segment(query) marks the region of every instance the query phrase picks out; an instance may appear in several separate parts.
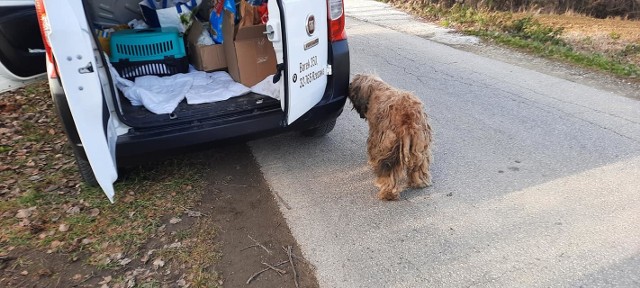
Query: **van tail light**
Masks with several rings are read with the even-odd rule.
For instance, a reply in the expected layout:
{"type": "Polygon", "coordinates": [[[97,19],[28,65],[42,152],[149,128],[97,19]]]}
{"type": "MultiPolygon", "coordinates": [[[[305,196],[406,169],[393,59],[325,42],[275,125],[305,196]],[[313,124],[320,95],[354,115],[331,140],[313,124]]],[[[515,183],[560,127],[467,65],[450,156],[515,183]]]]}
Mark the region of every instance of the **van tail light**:
{"type": "Polygon", "coordinates": [[[50,73],[49,78],[58,78],[57,72],[57,68],[54,63],[53,56],[49,40],[48,41],[47,33],[50,29],[44,4],[44,0],[35,0],[35,4],[36,12],[39,24],[41,35],[46,53],[46,58],[48,70],[50,73]]]}
{"type": "Polygon", "coordinates": [[[345,24],[344,1],[342,0],[327,0],[328,11],[329,33],[329,38],[331,42],[336,42],[347,38],[345,30],[345,24]]]}

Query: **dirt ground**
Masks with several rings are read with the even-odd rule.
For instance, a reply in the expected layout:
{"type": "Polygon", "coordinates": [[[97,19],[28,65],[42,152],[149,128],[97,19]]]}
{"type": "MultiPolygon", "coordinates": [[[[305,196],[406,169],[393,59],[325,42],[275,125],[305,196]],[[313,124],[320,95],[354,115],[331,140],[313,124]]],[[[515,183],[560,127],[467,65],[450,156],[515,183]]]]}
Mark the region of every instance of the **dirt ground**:
{"type": "Polygon", "coordinates": [[[95,267],[84,264],[90,253],[48,253],[39,249],[16,249],[0,257],[0,287],[133,287],[137,284],[151,284],[147,287],[189,287],[188,283],[196,283],[191,287],[295,287],[293,271],[285,248],[292,247],[292,258],[300,287],[318,287],[313,268],[301,256],[299,248],[278,208],[277,204],[248,148],[244,145],[224,147],[187,156],[208,160],[210,170],[206,175],[206,188],[199,201],[189,211],[199,213],[197,217],[165,215],[159,230],[135,253],[138,257],[127,258],[116,256],[117,261],[130,261],[115,269],[95,267]],[[192,248],[191,257],[199,257],[200,249],[204,253],[215,252],[218,257],[214,263],[203,263],[204,272],[210,275],[206,280],[188,279],[184,277],[192,267],[187,267],[182,263],[179,248],[189,247],[184,237],[192,237],[202,242],[192,248]],[[258,275],[253,275],[268,267],[263,262],[284,270],[282,275],[270,269],[258,275]],[[209,235],[211,231],[215,231],[214,236],[207,239],[200,239],[194,234],[209,235]],[[172,225],[172,219],[182,219],[172,225]],[[167,247],[173,247],[175,251],[166,251],[167,247]],[[253,280],[248,284],[245,283],[253,276],[253,280]]]}
{"type": "Polygon", "coordinates": [[[301,287],[317,287],[314,270],[304,259],[248,147],[242,143],[227,146],[199,147],[198,152],[175,155],[123,170],[116,185],[116,203],[111,205],[100,190],[82,184],[74,163],[72,154],[53,111],[46,83],[42,82],[0,96],[0,226],[0,287],[295,287],[294,274],[301,287]],[[291,261],[286,250],[290,247],[292,252],[291,261]]]}
{"type": "MultiPolygon", "coordinates": [[[[292,247],[294,264],[300,287],[318,287],[312,267],[302,258],[295,240],[277,206],[277,202],[270,190],[248,148],[241,146],[211,158],[211,172],[207,180],[209,184],[203,198],[203,202],[208,203],[209,207],[203,206],[203,211],[215,212],[214,223],[218,231],[216,241],[220,245],[221,259],[215,266],[222,275],[225,287],[238,287],[245,286],[248,279],[257,272],[266,268],[263,262],[274,266],[289,260],[285,248],[292,247]]],[[[287,272],[283,275],[273,271],[268,271],[256,277],[248,286],[261,287],[295,287],[292,268],[288,263],[279,267],[287,272]]]]}

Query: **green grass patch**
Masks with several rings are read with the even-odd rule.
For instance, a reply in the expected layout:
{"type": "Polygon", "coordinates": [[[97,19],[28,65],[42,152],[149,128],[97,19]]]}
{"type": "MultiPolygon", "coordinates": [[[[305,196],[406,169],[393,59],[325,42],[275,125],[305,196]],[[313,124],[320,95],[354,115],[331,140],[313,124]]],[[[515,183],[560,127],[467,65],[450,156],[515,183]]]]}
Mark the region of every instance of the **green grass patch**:
{"type": "Polygon", "coordinates": [[[13,150],[11,146],[5,145],[0,145],[0,153],[3,153],[8,152],[12,150],[13,150]]]}

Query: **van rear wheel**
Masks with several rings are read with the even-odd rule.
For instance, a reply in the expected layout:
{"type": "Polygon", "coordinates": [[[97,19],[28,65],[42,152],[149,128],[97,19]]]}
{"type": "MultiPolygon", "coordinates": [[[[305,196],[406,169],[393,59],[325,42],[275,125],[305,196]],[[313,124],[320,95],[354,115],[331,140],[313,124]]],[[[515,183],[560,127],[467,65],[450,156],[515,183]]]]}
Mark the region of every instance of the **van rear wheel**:
{"type": "Polygon", "coordinates": [[[338,119],[334,119],[327,121],[322,124],[319,126],[310,129],[304,130],[300,133],[304,136],[307,137],[320,137],[325,135],[331,132],[334,128],[336,124],[337,120],[338,119]]]}
{"type": "Polygon", "coordinates": [[[85,184],[91,187],[98,187],[99,185],[96,179],[88,160],[84,159],[79,155],[80,153],[77,148],[73,148],[73,152],[78,169],[83,180],[85,184]]]}

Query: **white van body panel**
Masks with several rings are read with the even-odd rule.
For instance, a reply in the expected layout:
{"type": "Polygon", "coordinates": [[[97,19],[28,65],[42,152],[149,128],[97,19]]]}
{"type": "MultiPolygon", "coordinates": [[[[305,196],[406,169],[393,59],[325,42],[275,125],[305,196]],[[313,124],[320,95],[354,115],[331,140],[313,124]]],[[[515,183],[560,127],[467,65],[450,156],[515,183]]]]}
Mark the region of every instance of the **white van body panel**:
{"type": "Polygon", "coordinates": [[[273,44],[279,65],[287,60],[286,72],[280,82],[281,99],[285,99],[288,103],[283,103],[283,109],[287,106],[287,123],[291,124],[312,108],[323,98],[327,85],[328,47],[328,37],[327,10],[326,1],[292,0],[279,0],[282,10],[278,5],[278,1],[269,1],[269,20],[267,24],[267,28],[269,39],[273,44]],[[286,95],[284,86],[285,80],[287,84],[286,95]],[[281,31],[284,26],[286,31],[281,31]],[[281,19],[285,19],[283,24],[281,19]]]}
{"type": "Polygon", "coordinates": [[[51,45],[54,56],[58,64],[58,70],[70,110],[73,116],[77,131],[96,179],[103,191],[112,203],[115,192],[113,185],[118,176],[116,167],[115,156],[116,124],[110,112],[107,122],[103,118],[103,92],[101,83],[98,73],[98,66],[93,47],[93,39],[85,18],[82,2],[78,0],[61,2],[53,1],[45,1],[48,24],[45,31],[51,45]]]}

